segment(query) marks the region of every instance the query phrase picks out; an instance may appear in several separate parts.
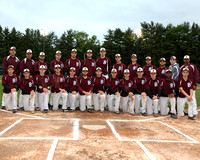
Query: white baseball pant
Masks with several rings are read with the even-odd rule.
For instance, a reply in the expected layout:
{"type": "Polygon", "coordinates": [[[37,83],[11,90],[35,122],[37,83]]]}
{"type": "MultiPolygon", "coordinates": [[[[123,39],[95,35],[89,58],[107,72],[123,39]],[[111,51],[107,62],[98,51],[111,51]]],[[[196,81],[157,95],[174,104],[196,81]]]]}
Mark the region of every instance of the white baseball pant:
{"type": "Polygon", "coordinates": [[[168,103],[172,104],[171,105],[171,112],[172,114],[176,114],[176,107],[175,109],[176,99],[174,98],[164,97],[160,97],[159,101],[160,103],[160,114],[163,115],[168,115],[169,111],[168,103]]]}
{"type": "Polygon", "coordinates": [[[20,89],[19,102],[19,108],[25,107],[23,105],[23,101],[22,92],[20,89]]]}
{"type": "Polygon", "coordinates": [[[4,99],[5,94],[3,92],[2,99],[2,106],[5,106],[5,97],[4,99]]]}
{"type": "Polygon", "coordinates": [[[120,95],[110,94],[112,95],[108,94],[107,96],[108,106],[108,110],[112,112],[116,112],[119,111],[120,99],[120,95]]]}
{"type": "Polygon", "coordinates": [[[35,109],[34,105],[35,95],[31,94],[29,95],[22,95],[22,99],[23,105],[25,111],[34,111],[35,109]]]}
{"type": "Polygon", "coordinates": [[[188,105],[188,115],[189,117],[193,117],[194,113],[194,101],[189,102],[187,99],[187,97],[183,98],[178,97],[177,100],[177,107],[178,117],[184,116],[184,110],[186,102],[188,105]]]}
{"type": "Polygon", "coordinates": [[[194,105],[193,103],[194,106],[193,107],[193,113],[194,115],[198,115],[197,106],[196,96],[196,92],[197,91],[193,90],[193,98],[192,96],[193,100],[194,105]]]}
{"type": "Polygon", "coordinates": [[[94,108],[95,111],[101,110],[99,111],[104,111],[104,107],[106,96],[105,98],[105,94],[101,95],[100,93],[93,93],[93,96],[94,108]]]}
{"type": "Polygon", "coordinates": [[[5,106],[7,110],[10,110],[17,109],[17,92],[12,92],[14,93],[4,93],[5,106]]]}
{"type": "Polygon", "coordinates": [[[66,93],[61,92],[57,93],[56,92],[51,94],[53,105],[53,110],[58,110],[59,103],[61,98],[62,98],[62,103],[63,101],[62,108],[63,109],[67,109],[67,100],[68,94],[66,93]]]}
{"type": "Polygon", "coordinates": [[[77,98],[80,96],[78,94],[74,94],[70,93],[68,95],[68,103],[70,107],[70,109],[75,110],[76,108],[76,103],[78,102],[77,98]]]}
{"type": "Polygon", "coordinates": [[[122,111],[125,113],[130,112],[130,113],[134,113],[134,100],[135,100],[134,96],[130,97],[131,96],[123,97],[121,95],[121,101],[120,99],[122,107],[122,111]]]}
{"type": "Polygon", "coordinates": [[[38,98],[39,94],[36,90],[35,95],[35,103],[34,104],[37,109],[39,106],[39,96],[38,98]]]}
{"type": "Polygon", "coordinates": [[[49,93],[41,92],[43,93],[38,93],[38,97],[37,95],[39,107],[42,112],[45,108],[46,109],[48,110],[48,106],[49,98],[50,91],[47,92],[49,93]]]}
{"type": "Polygon", "coordinates": [[[158,104],[159,100],[157,99],[153,100],[149,97],[147,97],[147,115],[152,115],[154,112],[154,114],[158,114],[158,104]]]}
{"type": "Polygon", "coordinates": [[[140,113],[140,101],[142,101],[142,113],[146,113],[146,108],[147,96],[143,97],[139,94],[135,94],[135,113],[138,114],[140,113]]]}
{"type": "Polygon", "coordinates": [[[85,95],[81,95],[79,96],[80,98],[80,109],[81,111],[85,111],[86,109],[86,103],[87,105],[87,109],[92,109],[91,102],[91,95],[87,96],[85,95]]]}

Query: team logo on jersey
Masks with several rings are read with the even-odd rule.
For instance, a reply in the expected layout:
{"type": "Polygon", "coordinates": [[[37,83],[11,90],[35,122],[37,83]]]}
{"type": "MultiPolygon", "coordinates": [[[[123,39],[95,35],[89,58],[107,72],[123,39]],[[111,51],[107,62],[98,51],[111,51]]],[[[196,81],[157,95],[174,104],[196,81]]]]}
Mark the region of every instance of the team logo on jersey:
{"type": "Polygon", "coordinates": [[[63,82],[65,80],[62,78],[60,78],[60,82],[63,82]]]}
{"type": "Polygon", "coordinates": [[[76,62],[76,66],[78,67],[79,66],[79,62],[76,62]]]}
{"type": "Polygon", "coordinates": [[[92,65],[93,68],[95,65],[95,63],[93,61],[91,65],[92,65]]]}
{"type": "Polygon", "coordinates": [[[89,79],[88,81],[88,85],[91,85],[91,81],[89,79]]]}
{"type": "Polygon", "coordinates": [[[17,82],[17,78],[13,78],[12,81],[12,83],[16,83],[17,82]]]}
{"type": "Polygon", "coordinates": [[[158,82],[154,82],[154,87],[157,87],[158,86],[158,82]]]}
{"type": "Polygon", "coordinates": [[[100,84],[104,84],[104,80],[100,80],[100,84]]]}
{"type": "Polygon", "coordinates": [[[128,83],[128,87],[131,87],[132,85],[132,83],[128,83]]]}
{"type": "Polygon", "coordinates": [[[64,68],[64,66],[65,65],[61,64],[61,68],[64,68]]]}
{"type": "Polygon", "coordinates": [[[74,87],[77,83],[76,81],[73,81],[73,82],[74,87]]]}
{"type": "Polygon", "coordinates": [[[31,83],[33,82],[29,82],[29,87],[31,88],[33,84],[31,83]]]}
{"type": "Polygon", "coordinates": [[[170,83],[170,88],[173,88],[174,86],[174,84],[172,83],[170,83]]]}
{"type": "Polygon", "coordinates": [[[119,83],[119,81],[115,81],[115,85],[118,85],[119,83]]]}
{"type": "Polygon", "coordinates": [[[190,88],[192,84],[189,82],[188,84],[187,82],[187,87],[190,88]]]}
{"type": "Polygon", "coordinates": [[[145,82],[145,80],[142,80],[141,83],[143,86],[145,82]]]}
{"type": "Polygon", "coordinates": [[[105,61],[104,59],[103,64],[106,65],[107,63],[106,59],[105,61]]]}
{"type": "Polygon", "coordinates": [[[165,74],[166,72],[166,70],[162,70],[161,74],[165,74]]]}
{"type": "Polygon", "coordinates": [[[118,70],[121,71],[122,69],[121,65],[120,67],[119,65],[118,70]]]}
{"type": "Polygon", "coordinates": [[[45,83],[48,83],[49,79],[47,78],[45,78],[45,83]]]}
{"type": "Polygon", "coordinates": [[[153,70],[152,69],[152,67],[149,67],[149,71],[153,70]]]}
{"type": "Polygon", "coordinates": [[[138,68],[135,66],[133,66],[133,70],[136,70],[138,68]]]}

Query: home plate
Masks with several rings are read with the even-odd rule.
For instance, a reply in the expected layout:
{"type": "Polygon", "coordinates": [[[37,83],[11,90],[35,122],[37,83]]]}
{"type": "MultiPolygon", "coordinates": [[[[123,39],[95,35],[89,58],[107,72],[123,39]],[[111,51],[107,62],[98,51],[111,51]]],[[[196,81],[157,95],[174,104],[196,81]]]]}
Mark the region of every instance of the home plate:
{"type": "Polygon", "coordinates": [[[106,126],[104,125],[83,125],[82,127],[86,129],[93,130],[98,130],[106,128],[106,126]]]}

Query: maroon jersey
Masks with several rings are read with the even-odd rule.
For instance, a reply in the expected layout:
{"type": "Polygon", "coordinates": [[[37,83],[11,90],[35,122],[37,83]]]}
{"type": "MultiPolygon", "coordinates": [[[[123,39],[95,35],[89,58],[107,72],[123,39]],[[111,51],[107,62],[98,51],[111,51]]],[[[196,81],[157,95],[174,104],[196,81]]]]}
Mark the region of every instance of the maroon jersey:
{"type": "Polygon", "coordinates": [[[120,80],[120,87],[124,87],[125,91],[128,92],[126,93],[124,92],[122,90],[121,95],[122,97],[126,97],[129,95],[127,93],[131,92],[132,92],[133,87],[134,89],[134,84],[132,80],[131,79],[127,80],[123,78],[123,79],[120,80]]]}
{"type": "Polygon", "coordinates": [[[84,59],[81,64],[81,68],[86,67],[88,68],[88,76],[90,76],[90,77],[94,76],[96,68],[96,61],[92,59],[84,59]]]}
{"type": "Polygon", "coordinates": [[[73,91],[76,91],[77,93],[77,84],[78,80],[75,76],[74,78],[67,77],[65,81],[65,87],[67,87],[68,88],[70,93],[73,91]]]}
{"type": "Polygon", "coordinates": [[[166,70],[169,68],[165,66],[164,68],[159,67],[158,69],[157,67],[157,78],[162,79],[160,80],[164,80],[166,77],[165,76],[166,70]]]}
{"type": "Polygon", "coordinates": [[[78,59],[74,59],[74,60],[71,58],[70,58],[66,60],[65,63],[65,68],[69,71],[70,68],[73,67],[76,69],[76,76],[78,76],[79,72],[79,71],[81,68],[81,61],[78,59]]]}
{"type": "Polygon", "coordinates": [[[97,57],[96,63],[96,67],[100,67],[102,70],[102,74],[109,74],[109,72],[111,68],[111,60],[107,57],[103,58],[99,57],[98,59],[97,57]]]}
{"type": "MultiPolygon", "coordinates": [[[[187,79],[187,81],[186,81],[182,78],[180,78],[177,82],[177,87],[180,88],[182,87],[185,92],[189,95],[190,95],[190,90],[194,88],[194,83],[191,79],[187,79]]],[[[182,93],[180,92],[178,96],[182,98],[183,98],[187,97],[182,93]]]]}
{"type": "Polygon", "coordinates": [[[150,79],[147,79],[146,86],[146,90],[149,90],[151,94],[152,95],[156,96],[158,93],[158,88],[160,84],[160,81],[157,77],[154,81],[152,78],[148,78],[150,79]]]}
{"type": "Polygon", "coordinates": [[[25,93],[28,94],[30,94],[31,91],[35,89],[35,86],[33,78],[29,78],[29,79],[22,78],[20,81],[20,89],[22,90],[22,94],[25,94],[23,91],[24,89],[30,93],[25,93]]]}
{"type": "Polygon", "coordinates": [[[64,74],[64,66],[63,62],[55,60],[53,60],[52,62],[51,60],[50,66],[50,70],[53,71],[54,74],[55,65],[60,65],[61,67],[61,74],[65,75],[64,74]]]}
{"type": "MultiPolygon", "coordinates": [[[[161,82],[158,88],[160,90],[162,90],[169,95],[170,94],[174,93],[176,88],[176,81],[172,79],[170,80],[166,80],[166,79],[162,81],[161,82]]],[[[161,94],[161,96],[166,97],[167,97],[167,95],[161,94]]]]}
{"type": "Polygon", "coordinates": [[[9,55],[10,56],[8,56],[3,59],[3,68],[4,74],[5,74],[9,73],[7,71],[9,65],[13,65],[14,67],[14,74],[18,75],[20,72],[20,61],[17,57],[13,57],[9,55]]]}
{"type": "Polygon", "coordinates": [[[126,68],[125,64],[121,63],[119,64],[115,64],[111,67],[114,68],[117,70],[117,76],[116,74],[117,78],[121,79],[123,77],[123,73],[126,68]]]}
{"type": "MultiPolygon", "coordinates": [[[[7,85],[10,89],[17,88],[15,89],[19,88],[17,86],[20,84],[19,77],[16,75],[9,76],[8,74],[7,74],[3,76],[2,79],[2,84],[3,84],[7,85]]],[[[11,91],[6,89],[5,87],[3,90],[4,93],[10,93],[11,91]]]]}
{"type": "Polygon", "coordinates": [[[48,67],[47,63],[38,61],[36,62],[35,62],[34,66],[34,70],[35,72],[39,72],[39,67],[42,65],[44,65],[46,70],[45,74],[46,74],[50,73],[48,71],[48,67]]]}
{"type": "Polygon", "coordinates": [[[134,80],[134,87],[136,90],[136,94],[140,94],[145,91],[145,87],[147,80],[145,77],[140,78],[136,77],[134,80]]]}
{"type": "Polygon", "coordinates": [[[88,92],[91,91],[92,93],[93,87],[93,83],[92,78],[89,77],[85,78],[83,76],[78,79],[78,84],[77,84],[80,95],[86,95],[82,92],[84,91],[88,92]]]}
{"type": "Polygon", "coordinates": [[[192,80],[194,82],[194,86],[197,86],[199,81],[199,73],[197,67],[193,64],[189,64],[187,65],[182,65],[180,68],[180,74],[179,75],[181,79],[182,77],[182,72],[183,68],[188,68],[189,70],[189,74],[188,78],[192,80]]]}
{"type": "MultiPolygon", "coordinates": [[[[46,87],[50,86],[50,79],[48,75],[40,76],[42,75],[36,75],[34,79],[35,84],[39,87],[40,86],[44,87],[42,88],[48,88],[46,87]]],[[[41,89],[37,88],[37,92],[42,93],[43,91],[43,89],[41,89]]]]}
{"type": "Polygon", "coordinates": [[[26,68],[30,70],[30,75],[34,76],[35,72],[34,74],[34,67],[35,61],[31,59],[32,60],[29,60],[26,58],[24,59],[20,62],[20,67],[21,77],[25,77],[23,75],[24,68],[25,70],[26,68]]]}
{"type": "Polygon", "coordinates": [[[145,65],[143,68],[144,74],[143,76],[147,78],[151,77],[150,76],[150,71],[153,69],[157,70],[155,69],[157,68],[153,65],[148,65],[150,66],[145,65]]]}
{"type": "Polygon", "coordinates": [[[130,79],[132,80],[137,77],[137,68],[141,67],[140,66],[140,65],[136,63],[137,64],[130,64],[127,69],[129,69],[130,73],[130,79]]]}
{"type": "Polygon", "coordinates": [[[51,89],[52,93],[58,93],[61,91],[58,89],[62,88],[60,89],[65,89],[65,78],[62,74],[60,75],[52,74],[50,77],[50,81],[52,88],[51,89]]]}
{"type": "Polygon", "coordinates": [[[119,88],[120,82],[118,78],[115,78],[115,79],[111,77],[109,77],[106,82],[106,86],[108,87],[107,93],[110,94],[114,94],[119,91],[119,88]],[[112,90],[109,89],[110,86],[112,90]]]}
{"type": "Polygon", "coordinates": [[[104,91],[105,91],[106,82],[106,78],[102,76],[100,77],[93,77],[93,85],[94,83],[93,93],[98,93],[99,90],[104,91]]]}

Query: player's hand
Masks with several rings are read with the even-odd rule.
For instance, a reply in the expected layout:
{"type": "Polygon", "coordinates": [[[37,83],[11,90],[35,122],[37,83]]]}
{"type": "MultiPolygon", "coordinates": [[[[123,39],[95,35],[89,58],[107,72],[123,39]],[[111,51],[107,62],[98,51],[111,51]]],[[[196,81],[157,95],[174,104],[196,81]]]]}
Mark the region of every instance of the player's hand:
{"type": "Polygon", "coordinates": [[[146,97],[148,95],[144,92],[142,92],[141,95],[142,97],[146,97]]]}
{"type": "Polygon", "coordinates": [[[159,98],[157,96],[153,96],[152,100],[155,100],[159,98]]]}
{"type": "Polygon", "coordinates": [[[121,93],[117,92],[116,91],[115,95],[119,95],[121,93]]]}
{"type": "Polygon", "coordinates": [[[62,89],[62,93],[66,93],[68,92],[64,89],[62,89]]]}
{"type": "Polygon", "coordinates": [[[33,78],[32,74],[31,76],[30,74],[30,78],[33,78]]]}
{"type": "Polygon", "coordinates": [[[44,87],[40,86],[39,85],[39,89],[42,89],[44,87]]]}
{"type": "Polygon", "coordinates": [[[35,93],[33,89],[30,93],[31,95],[35,95],[35,93]]]}
{"type": "Polygon", "coordinates": [[[102,95],[105,93],[101,90],[97,91],[102,95]]]}
{"type": "Polygon", "coordinates": [[[12,88],[14,89],[11,89],[11,93],[16,92],[16,88],[12,88]]]}
{"type": "Polygon", "coordinates": [[[43,91],[46,93],[48,93],[49,90],[47,88],[43,88],[43,91]]]}
{"type": "Polygon", "coordinates": [[[76,91],[72,91],[72,94],[76,95],[78,93],[76,91]]]}
{"type": "Polygon", "coordinates": [[[187,99],[190,103],[193,99],[192,98],[192,97],[193,96],[188,96],[187,99]]]}
{"type": "Polygon", "coordinates": [[[170,98],[174,98],[175,96],[172,92],[168,97],[170,98]]]}
{"type": "Polygon", "coordinates": [[[197,86],[194,86],[193,90],[196,90],[197,88],[197,86]]]}
{"type": "Polygon", "coordinates": [[[85,92],[86,97],[87,96],[90,96],[91,93],[89,92],[85,92]]]}
{"type": "Polygon", "coordinates": [[[129,96],[133,96],[133,92],[129,92],[129,96]]]}

